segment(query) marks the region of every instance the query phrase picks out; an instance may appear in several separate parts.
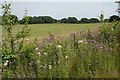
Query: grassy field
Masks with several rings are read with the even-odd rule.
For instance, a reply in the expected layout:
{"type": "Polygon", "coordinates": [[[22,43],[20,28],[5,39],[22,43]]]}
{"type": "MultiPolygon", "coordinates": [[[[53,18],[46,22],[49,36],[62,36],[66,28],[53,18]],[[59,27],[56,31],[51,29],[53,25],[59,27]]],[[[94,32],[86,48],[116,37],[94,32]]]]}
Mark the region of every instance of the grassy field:
{"type": "MultiPolygon", "coordinates": [[[[30,33],[30,38],[35,38],[36,37],[41,38],[49,36],[49,31],[52,35],[53,33],[55,36],[59,35],[57,36],[61,35],[60,36],[68,35],[73,32],[86,31],[90,29],[92,31],[96,31],[94,30],[99,29],[97,28],[101,26],[101,24],[99,23],[95,24],[36,24],[28,25],[31,30],[30,33]]],[[[13,29],[14,33],[15,33],[25,25],[17,25],[16,26],[15,25],[13,29]]],[[[6,37],[6,32],[4,30],[3,28],[2,37],[6,37]]]]}
{"type": "Polygon", "coordinates": [[[2,26],[0,24],[0,42],[2,38],[2,26]]]}

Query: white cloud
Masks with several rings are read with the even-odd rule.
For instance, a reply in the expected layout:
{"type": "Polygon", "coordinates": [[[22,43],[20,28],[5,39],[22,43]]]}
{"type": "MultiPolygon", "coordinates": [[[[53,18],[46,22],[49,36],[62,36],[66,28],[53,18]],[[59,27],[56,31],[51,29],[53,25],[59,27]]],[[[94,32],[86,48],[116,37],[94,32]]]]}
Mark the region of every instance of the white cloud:
{"type": "Polygon", "coordinates": [[[117,0],[2,0],[2,2],[6,1],[19,2],[115,2],[117,0]]]}

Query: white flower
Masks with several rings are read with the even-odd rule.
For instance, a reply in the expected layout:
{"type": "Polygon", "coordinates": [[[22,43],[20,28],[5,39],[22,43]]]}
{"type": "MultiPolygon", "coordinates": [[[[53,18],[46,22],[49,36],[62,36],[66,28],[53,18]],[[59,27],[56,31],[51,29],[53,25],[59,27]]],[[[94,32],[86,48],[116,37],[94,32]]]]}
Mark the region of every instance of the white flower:
{"type": "Polygon", "coordinates": [[[87,42],[84,43],[87,44],[87,42]]]}
{"type": "Polygon", "coordinates": [[[38,62],[39,64],[39,59],[38,62]]]}
{"type": "Polygon", "coordinates": [[[38,48],[34,49],[37,50],[38,50],[38,48]]]}
{"type": "Polygon", "coordinates": [[[79,40],[78,43],[83,43],[83,40],[79,40]]]}
{"type": "Polygon", "coordinates": [[[26,38],[26,42],[27,41],[30,39],[26,38]]]}
{"type": "Polygon", "coordinates": [[[103,48],[102,46],[101,48],[103,48]]]}
{"type": "Polygon", "coordinates": [[[57,62],[60,63],[60,61],[57,62]]]}
{"type": "Polygon", "coordinates": [[[40,53],[41,52],[37,53],[40,54],[40,53]]]}
{"type": "Polygon", "coordinates": [[[47,53],[44,53],[45,56],[47,53]]]}
{"type": "Polygon", "coordinates": [[[69,36],[66,36],[67,39],[69,36]]]}
{"type": "Polygon", "coordinates": [[[49,69],[52,69],[52,67],[53,66],[49,65],[49,69]]]}
{"type": "Polygon", "coordinates": [[[51,45],[52,45],[52,43],[48,44],[51,45]]]}
{"type": "Polygon", "coordinates": [[[6,38],[2,38],[3,42],[5,39],[6,38]]]}
{"type": "Polygon", "coordinates": [[[2,65],[7,66],[9,61],[7,59],[6,62],[2,65]]]}
{"type": "Polygon", "coordinates": [[[18,41],[14,41],[15,45],[17,42],[18,41]]]}
{"type": "Polygon", "coordinates": [[[17,47],[17,45],[14,46],[17,47]]]}
{"type": "Polygon", "coordinates": [[[62,46],[61,45],[57,45],[58,48],[62,48],[62,46]]]}
{"type": "Polygon", "coordinates": [[[69,56],[64,57],[67,59],[68,57],[69,56]]]}

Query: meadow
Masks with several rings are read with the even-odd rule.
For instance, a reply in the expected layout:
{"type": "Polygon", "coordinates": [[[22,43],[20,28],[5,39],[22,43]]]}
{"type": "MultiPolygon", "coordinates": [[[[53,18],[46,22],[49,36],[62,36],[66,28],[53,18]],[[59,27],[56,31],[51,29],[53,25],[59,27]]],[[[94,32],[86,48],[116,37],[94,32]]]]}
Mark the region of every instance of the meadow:
{"type": "MultiPolygon", "coordinates": [[[[103,24],[99,23],[95,23],[91,24],[34,24],[28,25],[31,30],[30,29],[30,34],[29,39],[33,40],[34,39],[37,37],[39,38],[37,39],[42,39],[48,37],[49,35],[49,31],[52,35],[53,34],[57,36],[66,36],[73,32],[85,31],[89,30],[93,31],[97,31],[97,29],[103,24]]],[[[19,29],[23,28],[24,25],[15,25],[12,30],[13,30],[13,34],[16,34],[19,29]]],[[[2,33],[2,37],[4,38],[7,37],[7,34],[3,26],[2,33]]],[[[2,27],[2,26],[0,26],[0,30],[2,27]]]]}
{"type": "MultiPolygon", "coordinates": [[[[28,40],[24,40],[24,42],[21,46],[21,40],[19,43],[19,40],[14,42],[14,50],[12,53],[12,47],[11,49],[9,45],[8,47],[9,42],[6,37],[3,41],[3,45],[2,54],[3,60],[1,61],[5,64],[3,64],[3,78],[18,78],[22,79],[27,78],[117,78],[118,76],[118,62],[117,45],[118,47],[117,40],[117,27],[118,21],[117,23],[109,24],[100,24],[99,28],[95,26],[99,24],[96,24],[43,24],[29,25],[34,30],[30,32],[34,32],[29,36],[32,37],[38,35],[38,34],[42,36],[47,36],[48,34],[49,33],[43,33],[45,34],[43,35],[39,32],[37,33],[38,26],[39,27],[39,31],[41,29],[38,25],[44,25],[44,27],[42,27],[42,30],[46,32],[52,27],[53,29],[52,30],[57,33],[58,35],[61,31],[57,30],[55,31],[55,26],[53,27],[53,25],[55,25],[59,26],[57,29],[61,28],[59,27],[65,28],[61,26],[59,25],[66,25],[67,29],[66,27],[65,29],[68,30],[65,34],[69,32],[73,32],[69,34],[69,36],[64,35],[64,37],[59,36],[59,37],[54,36],[53,34],[49,35],[49,37],[43,39],[42,41],[38,40],[32,41],[32,42],[28,40]],[[47,25],[46,27],[50,25],[48,30],[44,29],[45,25],[47,25]],[[86,30],[88,30],[88,26],[93,32],[89,31],[86,30]],[[69,28],[71,27],[75,27],[74,30],[69,28]],[[30,44],[26,44],[27,41],[30,44]],[[74,32],[75,30],[78,32],[74,32]],[[96,31],[93,31],[97,30],[97,34],[96,31]],[[35,28],[32,27],[35,26],[35,28]],[[36,34],[32,34],[34,33],[36,33],[36,34]]],[[[19,27],[24,25],[19,25],[18,27],[14,27],[15,29],[16,30],[20,28],[22,27],[19,27]]],[[[64,33],[65,31],[65,30],[62,32],[64,33]]]]}
{"type": "MultiPolygon", "coordinates": [[[[2,50],[1,47],[2,53],[2,61],[0,60],[1,63],[0,68],[2,65],[2,78],[5,79],[17,79],[15,78],[22,79],[33,79],[38,78],[36,79],[47,78],[51,79],[60,78],[86,78],[89,80],[92,78],[116,78],[116,80],[117,80],[118,76],[118,72],[119,66],[118,61],[119,63],[119,55],[117,50],[118,48],[118,29],[120,22],[116,21],[115,21],[111,23],[105,22],[106,23],[101,22],[101,24],[42,24],[28,25],[28,20],[27,11],[25,11],[24,25],[15,25],[14,27],[14,23],[15,19],[11,20],[10,17],[10,4],[5,4],[7,5],[2,5],[2,9],[4,9],[3,14],[4,19],[2,24],[4,29],[2,31],[3,36],[2,41],[2,50]],[[37,39],[32,37],[47,37],[41,40],[37,39]],[[31,41],[27,38],[33,38],[33,40],[34,41],[31,41]]],[[[100,20],[103,21],[105,20],[100,20]]]]}

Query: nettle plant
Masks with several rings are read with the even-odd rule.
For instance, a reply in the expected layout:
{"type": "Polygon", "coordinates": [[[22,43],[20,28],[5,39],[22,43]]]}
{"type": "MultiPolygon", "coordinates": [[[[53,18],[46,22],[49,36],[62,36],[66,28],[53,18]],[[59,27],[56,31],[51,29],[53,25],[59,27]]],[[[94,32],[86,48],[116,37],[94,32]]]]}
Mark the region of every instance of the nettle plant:
{"type": "Polygon", "coordinates": [[[4,66],[9,66],[9,63],[14,64],[14,62],[18,56],[16,54],[20,51],[22,50],[24,43],[24,42],[26,38],[27,37],[29,36],[29,32],[30,30],[27,25],[28,23],[29,16],[28,18],[27,14],[27,10],[25,10],[25,26],[17,32],[18,33],[14,35],[12,29],[15,25],[14,24],[15,20],[14,18],[12,19],[10,18],[11,16],[10,17],[11,13],[11,3],[8,3],[4,2],[6,3],[2,4],[3,14],[2,25],[7,33],[7,38],[3,38],[2,55],[2,62],[4,66]]]}

